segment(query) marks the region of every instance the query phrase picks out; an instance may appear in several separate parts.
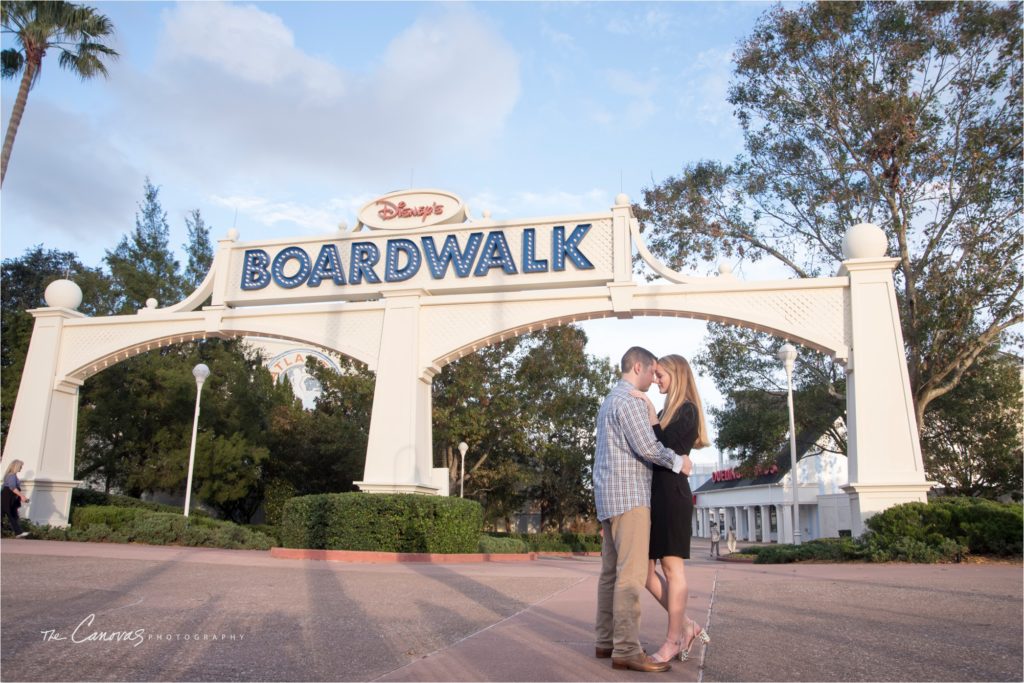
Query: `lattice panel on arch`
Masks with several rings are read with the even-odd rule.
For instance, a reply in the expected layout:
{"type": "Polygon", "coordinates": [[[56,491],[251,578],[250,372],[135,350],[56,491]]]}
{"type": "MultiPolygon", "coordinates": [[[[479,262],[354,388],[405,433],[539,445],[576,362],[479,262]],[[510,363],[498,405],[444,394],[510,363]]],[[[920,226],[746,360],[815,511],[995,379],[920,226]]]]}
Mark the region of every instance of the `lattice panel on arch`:
{"type": "MultiPolygon", "coordinates": [[[[664,304],[719,320],[741,323],[746,322],[757,328],[770,328],[817,345],[830,352],[843,356],[849,347],[847,312],[848,308],[848,290],[843,287],[822,287],[817,289],[782,289],[680,293],[676,295],[660,295],[664,304]]],[[[635,305],[645,309],[649,308],[649,297],[639,297],[635,305]]]]}
{"type": "Polygon", "coordinates": [[[421,337],[424,341],[421,358],[424,363],[438,362],[445,364],[459,358],[471,349],[492,343],[502,336],[506,338],[555,324],[559,324],[593,318],[607,317],[611,307],[610,299],[605,295],[557,299],[465,304],[424,307],[421,317],[421,337]]]}
{"type": "Polygon", "coordinates": [[[225,319],[225,324],[231,328],[242,329],[255,333],[303,341],[345,354],[354,356],[359,360],[372,363],[376,360],[380,345],[383,310],[343,310],[291,312],[287,315],[273,314],[256,315],[244,314],[233,315],[225,319]]]}
{"type": "Polygon", "coordinates": [[[59,366],[61,375],[84,379],[109,366],[143,352],[176,343],[194,340],[205,337],[202,319],[190,316],[172,320],[121,320],[117,322],[106,322],[102,319],[83,320],[81,325],[74,322],[65,323],[62,341],[62,361],[59,366]]]}

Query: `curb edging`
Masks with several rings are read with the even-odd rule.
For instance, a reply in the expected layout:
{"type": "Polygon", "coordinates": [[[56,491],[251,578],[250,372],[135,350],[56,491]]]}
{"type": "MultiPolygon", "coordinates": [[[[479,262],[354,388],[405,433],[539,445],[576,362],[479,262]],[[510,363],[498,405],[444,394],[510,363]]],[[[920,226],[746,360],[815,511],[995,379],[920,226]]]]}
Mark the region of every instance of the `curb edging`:
{"type": "Polygon", "coordinates": [[[528,562],[537,560],[537,552],[512,554],[508,553],[477,553],[455,554],[423,553],[404,553],[371,551],[300,549],[275,547],[270,549],[271,557],[282,559],[300,559],[369,564],[422,563],[438,564],[500,562],[528,562]]]}

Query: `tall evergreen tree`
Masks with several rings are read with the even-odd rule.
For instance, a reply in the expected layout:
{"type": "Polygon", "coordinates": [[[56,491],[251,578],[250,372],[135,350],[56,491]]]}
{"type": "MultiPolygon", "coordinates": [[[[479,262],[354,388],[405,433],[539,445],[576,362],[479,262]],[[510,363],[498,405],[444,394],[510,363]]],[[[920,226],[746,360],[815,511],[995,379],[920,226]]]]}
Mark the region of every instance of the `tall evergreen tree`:
{"type": "Polygon", "coordinates": [[[194,209],[186,216],[185,220],[188,233],[188,242],[182,246],[188,258],[183,278],[185,287],[188,290],[194,290],[202,283],[210,269],[214,255],[213,248],[210,238],[210,228],[206,225],[199,209],[194,209]]]}
{"type": "Polygon", "coordinates": [[[159,200],[159,188],[153,185],[147,176],[144,186],[145,197],[136,214],[134,231],[129,235],[123,236],[116,248],[106,252],[105,260],[115,284],[115,292],[118,298],[118,314],[133,313],[144,306],[148,298],[155,298],[160,306],[171,305],[183,298],[185,288],[183,279],[179,272],[180,266],[169,247],[169,227],[166,214],[159,200]]]}

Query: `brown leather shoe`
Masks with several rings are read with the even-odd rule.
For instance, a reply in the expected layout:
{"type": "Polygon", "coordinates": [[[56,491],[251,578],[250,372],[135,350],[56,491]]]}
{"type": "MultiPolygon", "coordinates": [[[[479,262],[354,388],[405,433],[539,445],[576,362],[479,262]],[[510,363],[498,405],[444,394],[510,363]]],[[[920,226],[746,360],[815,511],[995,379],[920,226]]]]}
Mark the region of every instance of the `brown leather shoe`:
{"type": "Polygon", "coordinates": [[[646,654],[642,652],[631,657],[623,658],[612,657],[612,668],[617,669],[627,669],[642,672],[663,672],[671,670],[671,665],[667,662],[658,662],[653,660],[646,654]]]}
{"type": "Polygon", "coordinates": [[[610,658],[613,652],[613,648],[595,647],[595,658],[610,658]]]}

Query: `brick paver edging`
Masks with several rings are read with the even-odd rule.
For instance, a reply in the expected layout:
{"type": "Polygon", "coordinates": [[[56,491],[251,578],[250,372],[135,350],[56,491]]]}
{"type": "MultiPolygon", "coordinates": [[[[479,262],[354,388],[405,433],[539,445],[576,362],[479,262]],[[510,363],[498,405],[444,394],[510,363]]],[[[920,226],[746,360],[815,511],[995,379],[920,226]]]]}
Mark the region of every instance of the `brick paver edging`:
{"type": "Polygon", "coordinates": [[[372,564],[413,563],[432,563],[436,564],[457,563],[505,562],[529,562],[537,559],[537,553],[504,554],[488,553],[450,554],[420,553],[402,553],[367,551],[298,549],[275,547],[270,550],[270,556],[281,559],[304,559],[372,564]]]}

